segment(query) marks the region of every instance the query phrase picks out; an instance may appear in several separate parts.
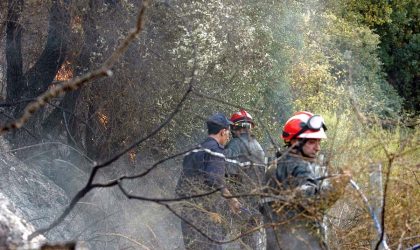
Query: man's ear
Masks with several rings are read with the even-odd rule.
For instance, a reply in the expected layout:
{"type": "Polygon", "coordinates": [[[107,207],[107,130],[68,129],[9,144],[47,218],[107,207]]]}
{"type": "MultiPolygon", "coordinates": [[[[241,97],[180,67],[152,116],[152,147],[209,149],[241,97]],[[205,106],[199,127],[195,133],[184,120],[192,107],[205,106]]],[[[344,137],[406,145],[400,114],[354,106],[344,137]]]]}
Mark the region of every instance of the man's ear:
{"type": "Polygon", "coordinates": [[[224,131],[222,128],[217,134],[217,135],[222,136],[223,136],[224,131]]]}
{"type": "Polygon", "coordinates": [[[223,136],[227,134],[228,132],[229,134],[229,130],[225,129],[222,129],[222,134],[223,136]]]}

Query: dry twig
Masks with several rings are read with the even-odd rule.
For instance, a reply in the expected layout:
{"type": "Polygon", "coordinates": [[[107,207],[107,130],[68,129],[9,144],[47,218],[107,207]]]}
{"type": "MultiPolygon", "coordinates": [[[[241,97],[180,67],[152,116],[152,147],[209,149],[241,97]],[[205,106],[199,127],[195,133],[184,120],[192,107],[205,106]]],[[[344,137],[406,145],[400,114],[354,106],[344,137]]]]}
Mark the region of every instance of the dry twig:
{"type": "MultiPolygon", "coordinates": [[[[32,115],[36,111],[46,104],[50,100],[55,97],[68,91],[77,89],[91,81],[99,78],[112,75],[111,67],[112,67],[124,53],[128,48],[129,44],[134,41],[137,36],[144,29],[144,19],[145,11],[148,6],[148,1],[145,0],[139,11],[135,29],[133,29],[109,58],[105,62],[100,68],[81,76],[63,83],[55,88],[52,88],[41,95],[36,99],[37,101],[31,103],[26,107],[22,116],[13,122],[0,128],[0,134],[10,130],[22,127],[23,125],[32,115]]],[[[50,230],[63,221],[80,199],[84,197],[92,188],[92,182],[98,170],[110,164],[121,156],[121,154],[102,164],[96,164],[92,170],[89,180],[85,187],[79,191],[61,215],[51,223],[48,227],[40,229],[29,235],[28,239],[30,240],[37,236],[50,230]]],[[[164,126],[160,126],[152,132],[156,133],[164,126]]],[[[150,138],[147,136],[144,140],[140,140],[140,142],[150,138]]]]}
{"type": "Polygon", "coordinates": [[[36,100],[27,105],[23,112],[22,116],[8,124],[4,125],[0,128],[0,135],[4,133],[12,130],[21,128],[37,110],[46,105],[50,100],[67,92],[75,90],[94,80],[114,75],[111,69],[128,48],[129,44],[133,42],[139,34],[144,29],[144,14],[148,4],[148,0],[144,0],[143,5],[140,9],[135,28],[128,35],[122,42],[121,44],[103,64],[100,68],[87,73],[83,75],[64,82],[56,86],[51,88],[36,98],[36,100]]]}

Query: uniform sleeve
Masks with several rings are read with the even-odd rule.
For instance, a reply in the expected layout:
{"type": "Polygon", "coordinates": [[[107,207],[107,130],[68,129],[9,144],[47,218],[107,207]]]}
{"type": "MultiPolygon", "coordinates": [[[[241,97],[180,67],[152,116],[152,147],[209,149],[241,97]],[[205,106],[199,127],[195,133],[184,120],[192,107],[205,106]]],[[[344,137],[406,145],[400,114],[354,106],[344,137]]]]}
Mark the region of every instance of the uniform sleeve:
{"type": "Polygon", "coordinates": [[[309,165],[304,162],[300,162],[293,159],[289,159],[281,162],[278,166],[276,175],[278,180],[283,184],[284,188],[294,190],[305,197],[315,196],[318,192],[317,181],[314,174],[309,165]]]}
{"type": "MultiPolygon", "coordinates": [[[[209,186],[217,188],[224,187],[225,185],[224,176],[225,178],[225,162],[222,158],[208,154],[206,154],[205,161],[206,161],[206,165],[207,183],[209,186]]],[[[218,150],[216,151],[213,147],[212,151],[220,153],[223,153],[223,150],[218,150]]]]}
{"type": "MultiPolygon", "coordinates": [[[[239,149],[235,139],[233,139],[228,145],[225,150],[225,156],[230,159],[237,160],[237,158],[239,154],[239,149]]],[[[226,174],[229,175],[235,175],[239,174],[239,166],[236,164],[226,162],[226,174]]]]}
{"type": "Polygon", "coordinates": [[[256,149],[254,151],[258,160],[261,161],[258,163],[264,163],[265,158],[265,154],[263,149],[261,145],[256,141],[255,142],[255,147],[256,149]]]}
{"type": "Polygon", "coordinates": [[[319,209],[326,209],[333,205],[339,198],[336,194],[327,180],[321,181],[317,180],[316,176],[308,167],[306,168],[302,166],[296,166],[294,176],[298,177],[296,179],[299,183],[297,190],[302,196],[307,199],[301,201],[306,204],[306,206],[310,205],[319,209]]]}
{"type": "Polygon", "coordinates": [[[245,162],[250,161],[256,163],[263,164],[264,162],[265,154],[260,144],[256,140],[252,138],[248,140],[241,137],[239,138],[235,138],[228,144],[226,152],[226,157],[238,160],[241,162],[245,162]]]}
{"type": "Polygon", "coordinates": [[[307,197],[309,197],[313,196],[317,194],[319,190],[316,179],[313,172],[311,170],[306,164],[300,164],[296,166],[295,166],[292,171],[293,180],[293,184],[301,194],[307,197]]]}

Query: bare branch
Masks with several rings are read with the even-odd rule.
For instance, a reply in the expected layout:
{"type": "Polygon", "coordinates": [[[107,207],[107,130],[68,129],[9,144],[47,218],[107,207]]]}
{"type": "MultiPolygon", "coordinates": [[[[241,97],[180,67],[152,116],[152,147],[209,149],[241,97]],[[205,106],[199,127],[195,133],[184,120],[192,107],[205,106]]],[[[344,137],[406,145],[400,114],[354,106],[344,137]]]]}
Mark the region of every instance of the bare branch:
{"type": "Polygon", "coordinates": [[[144,0],[139,12],[135,29],[131,31],[121,44],[104,63],[101,67],[93,71],[79,77],[74,78],[48,90],[36,98],[36,100],[27,105],[23,112],[23,115],[12,122],[1,127],[0,128],[0,135],[12,130],[21,128],[37,110],[46,105],[47,102],[53,98],[63,94],[66,92],[76,90],[94,80],[106,77],[112,76],[113,72],[111,70],[112,67],[125,52],[128,48],[129,44],[134,41],[139,34],[143,30],[144,24],[144,14],[148,4],[148,0],[144,0]]]}
{"type": "Polygon", "coordinates": [[[368,200],[366,196],[361,190],[359,186],[357,184],[352,178],[350,181],[350,182],[352,186],[358,193],[367,207],[368,209],[368,211],[374,222],[375,227],[378,232],[378,234],[382,234],[383,230],[382,231],[382,227],[373,209],[370,205],[368,200]]]}
{"type": "Polygon", "coordinates": [[[417,177],[416,173],[413,171],[411,171],[413,174],[418,185],[420,185],[420,182],[418,178],[417,177]]]}
{"type": "MultiPolygon", "coordinates": [[[[22,126],[22,129],[26,131],[30,136],[38,140],[40,139],[27,128],[24,126],[22,126]]],[[[0,111],[0,114],[10,119],[14,119],[13,117],[9,115],[2,111],[0,111]]]]}
{"type": "Polygon", "coordinates": [[[98,169],[99,169],[107,166],[118,159],[123,155],[131,150],[141,143],[152,137],[157,134],[160,130],[168,124],[180,110],[182,106],[186,100],[192,89],[193,83],[194,81],[195,71],[194,69],[193,76],[190,82],[189,87],[185,93],[181,100],[171,114],[157,127],[154,130],[144,137],[136,141],[126,148],[119,153],[113,156],[109,159],[102,163],[98,164],[93,168],[98,169]]]}
{"type": "Polygon", "coordinates": [[[262,111],[258,110],[252,108],[241,106],[227,102],[218,98],[209,96],[202,93],[197,90],[193,89],[195,90],[192,90],[192,93],[197,96],[207,99],[215,101],[232,107],[239,108],[239,109],[246,108],[247,110],[259,113],[262,111]]]}
{"type": "Polygon", "coordinates": [[[99,233],[96,235],[105,236],[112,236],[121,237],[128,240],[129,241],[134,243],[138,246],[142,247],[144,249],[149,250],[151,249],[137,240],[135,240],[128,236],[122,234],[116,233],[99,233]]]}
{"type": "Polygon", "coordinates": [[[56,226],[63,221],[66,216],[70,213],[79,200],[85,196],[88,192],[95,188],[99,186],[92,183],[97,173],[100,169],[108,166],[119,158],[124,154],[139,144],[143,142],[156,134],[166,125],[170,122],[177,112],[179,112],[180,108],[185,101],[191,89],[192,80],[190,86],[183,98],[176,108],[165,121],[161,124],[149,134],[144,137],[140,139],[130,146],[118,154],[112,157],[108,160],[103,163],[95,164],[92,170],[88,181],[84,188],[79,191],[72,200],[61,215],[52,223],[47,228],[41,229],[37,231],[30,235],[29,240],[36,236],[50,230],[56,226]]]}
{"type": "Polygon", "coordinates": [[[391,169],[393,163],[393,159],[395,158],[391,158],[389,159],[388,160],[388,164],[385,182],[384,187],[384,193],[382,199],[382,205],[383,203],[381,210],[381,226],[382,230],[380,236],[380,237],[375,247],[375,250],[378,250],[383,242],[386,247],[387,247],[387,244],[385,240],[384,242],[385,232],[385,213],[386,203],[387,199],[386,199],[388,191],[389,183],[390,179],[391,169]]]}
{"type": "MultiPolygon", "coordinates": [[[[94,165],[87,183],[75,196],[70,203],[65,209],[61,215],[57,218],[47,227],[36,231],[29,236],[28,239],[32,239],[38,235],[49,231],[63,221],[65,217],[69,214],[77,203],[81,199],[89,192],[93,189],[101,186],[101,184],[92,184],[93,181],[97,173],[100,169],[108,166],[129,151],[143,142],[157,134],[158,132],[168,124],[181,109],[182,105],[184,104],[192,90],[193,84],[195,82],[196,70],[196,60],[194,62],[188,88],[178,104],[166,119],[162,123],[146,136],[136,141],[119,153],[102,163],[94,165]]],[[[101,74],[107,74],[111,71],[106,67],[111,67],[119,57],[117,53],[123,53],[129,44],[142,29],[144,12],[147,5],[143,2],[143,6],[140,11],[138,18],[136,29],[132,31],[116,51],[104,64],[104,66],[97,70],[85,75],[85,80],[101,76],[101,74]]],[[[76,82],[69,87],[80,87],[82,83],[80,82],[76,82]]],[[[196,50],[194,45],[193,56],[196,58],[196,50]]],[[[149,170],[141,174],[143,176],[150,172],[149,170]]],[[[111,187],[116,184],[110,184],[111,187]]]]}
{"type": "Polygon", "coordinates": [[[94,184],[96,188],[97,187],[109,187],[117,185],[118,183],[123,181],[125,179],[135,179],[140,178],[147,175],[148,174],[154,169],[161,164],[169,160],[174,158],[185,154],[191,151],[191,149],[185,151],[183,151],[179,153],[175,154],[160,160],[152,165],[151,167],[141,173],[135,175],[129,176],[122,176],[116,179],[110,181],[106,183],[98,184],[94,184]]]}
{"type": "MultiPolygon", "coordinates": [[[[398,241],[398,246],[397,250],[401,250],[402,249],[402,245],[404,237],[407,231],[406,232],[406,228],[405,231],[404,229],[398,241]]],[[[407,228],[407,220],[405,224],[406,226],[407,228]]]]}
{"type": "MultiPolygon", "coordinates": [[[[114,52],[106,62],[98,69],[76,78],[68,81],[60,85],[45,92],[37,98],[37,101],[31,103],[26,107],[22,116],[15,121],[7,125],[0,128],[0,134],[18,128],[22,127],[25,122],[31,117],[33,113],[46,104],[51,99],[68,91],[74,90],[79,88],[92,80],[107,76],[111,76],[112,74],[111,68],[123,54],[127,50],[128,46],[137,36],[142,30],[144,26],[144,15],[145,11],[148,6],[148,1],[145,0],[139,10],[139,14],[137,18],[136,28],[132,31],[129,34],[122,43],[114,52]]],[[[50,230],[63,221],[80,199],[84,197],[91,189],[91,184],[98,170],[102,167],[109,165],[113,161],[107,161],[101,167],[101,164],[95,166],[92,171],[88,182],[84,188],[77,193],[68,206],[61,215],[46,228],[38,230],[31,234],[27,239],[32,239],[37,236],[50,230]]],[[[153,131],[156,133],[160,130],[162,126],[160,126],[160,129],[153,131]]],[[[119,155],[114,161],[120,157],[119,155]]]]}
{"type": "MultiPolygon", "coordinates": [[[[261,110],[259,110],[247,107],[240,106],[229,102],[227,102],[218,98],[209,96],[202,93],[195,89],[191,92],[195,95],[199,97],[215,101],[226,105],[240,109],[244,108],[247,110],[255,112],[259,114],[261,113],[261,110]]],[[[266,133],[270,140],[270,141],[272,144],[276,149],[276,150],[280,152],[280,148],[279,147],[275,142],[273,138],[268,130],[260,118],[257,116],[256,118],[263,129],[266,133]]]]}
{"type": "Polygon", "coordinates": [[[164,206],[173,214],[178,218],[183,221],[195,230],[204,237],[210,241],[219,244],[225,244],[233,242],[243,237],[253,233],[263,228],[275,227],[280,226],[281,223],[267,223],[251,229],[230,239],[226,240],[217,240],[210,237],[191,222],[178,213],[171,207],[168,204],[164,203],[157,203],[164,206]]]}
{"type": "Polygon", "coordinates": [[[54,104],[50,101],[48,101],[47,104],[62,111],[64,116],[64,113],[66,113],[73,117],[77,120],[85,125],[89,130],[94,131],[92,127],[85,121],[81,118],[77,116],[74,112],[68,110],[59,105],[54,104]]]}
{"type": "MultiPolygon", "coordinates": [[[[394,155],[390,153],[385,145],[387,145],[383,142],[382,138],[371,132],[371,134],[374,138],[379,141],[382,148],[388,160],[387,172],[384,187],[384,191],[382,199],[381,218],[380,225],[377,225],[378,221],[373,217],[375,225],[380,235],[378,242],[376,243],[375,250],[378,250],[382,243],[386,249],[389,249],[387,243],[384,239],[385,233],[385,216],[386,198],[388,189],[389,179],[394,158],[394,155]]],[[[351,87],[352,86],[348,86],[349,95],[348,96],[350,103],[357,118],[362,125],[368,125],[368,119],[364,116],[360,110],[354,97],[354,94],[351,87]]],[[[351,64],[349,62],[348,67],[349,72],[348,75],[349,79],[348,82],[349,85],[354,81],[352,80],[353,70],[351,64]]],[[[356,183],[352,182],[352,185],[358,190],[354,185],[356,183]]],[[[351,51],[349,55],[349,60],[351,57],[351,51]]],[[[374,214],[371,212],[371,216],[375,215],[374,214]]],[[[372,209],[369,207],[370,210],[372,209]]]]}
{"type": "Polygon", "coordinates": [[[215,189],[211,191],[208,192],[195,195],[185,196],[173,198],[151,198],[142,196],[134,195],[129,194],[122,186],[121,182],[118,182],[118,186],[119,188],[125,196],[129,199],[134,199],[138,200],[154,202],[160,204],[160,203],[173,202],[174,202],[193,199],[208,196],[215,193],[220,191],[222,188],[215,189]]]}
{"type": "Polygon", "coordinates": [[[61,142],[43,142],[45,143],[40,143],[32,145],[22,147],[6,151],[0,153],[8,153],[17,151],[31,148],[36,147],[42,146],[45,145],[62,145],[67,147],[75,151],[80,155],[82,156],[91,163],[95,162],[94,161],[88,157],[88,156],[81,152],[77,149],[69,145],[65,144],[61,142]]]}

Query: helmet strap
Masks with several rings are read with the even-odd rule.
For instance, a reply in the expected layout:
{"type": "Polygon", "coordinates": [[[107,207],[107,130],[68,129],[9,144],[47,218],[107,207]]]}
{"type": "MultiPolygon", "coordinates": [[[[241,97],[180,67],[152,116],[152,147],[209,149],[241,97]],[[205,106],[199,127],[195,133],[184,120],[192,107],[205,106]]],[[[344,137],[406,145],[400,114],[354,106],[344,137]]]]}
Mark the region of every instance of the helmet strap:
{"type": "Polygon", "coordinates": [[[302,156],[308,158],[312,159],[315,158],[308,155],[305,154],[303,150],[303,147],[309,139],[308,138],[304,138],[302,139],[298,139],[301,141],[298,145],[298,150],[302,156]]]}
{"type": "Polygon", "coordinates": [[[302,156],[312,158],[310,157],[304,153],[303,148],[306,143],[309,140],[306,138],[298,138],[298,143],[294,145],[294,148],[292,148],[298,151],[296,152],[299,152],[302,156]]]}

